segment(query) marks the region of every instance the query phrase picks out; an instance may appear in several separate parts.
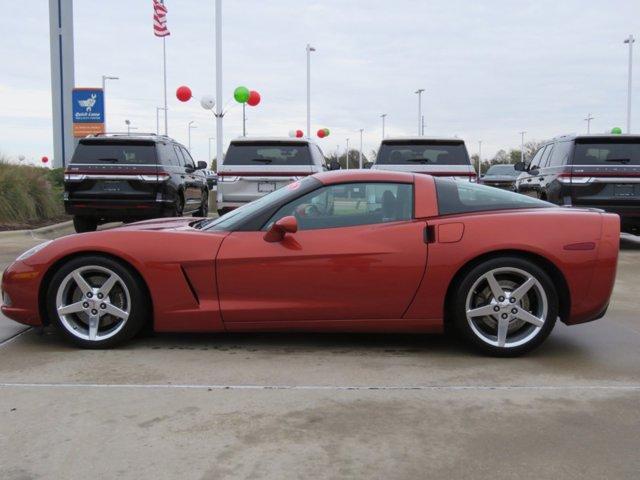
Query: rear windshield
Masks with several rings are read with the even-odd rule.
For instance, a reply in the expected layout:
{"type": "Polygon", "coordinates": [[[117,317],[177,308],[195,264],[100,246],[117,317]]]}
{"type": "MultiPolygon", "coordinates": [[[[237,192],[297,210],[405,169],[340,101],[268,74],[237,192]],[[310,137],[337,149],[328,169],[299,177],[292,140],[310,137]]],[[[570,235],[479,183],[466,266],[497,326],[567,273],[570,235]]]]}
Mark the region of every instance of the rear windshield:
{"type": "Polygon", "coordinates": [[[308,144],[296,142],[243,142],[241,143],[231,143],[224,160],[224,165],[234,165],[253,166],[270,165],[281,166],[304,165],[312,165],[312,160],[308,144]]]}
{"type": "Polygon", "coordinates": [[[103,164],[107,165],[112,164],[156,164],[156,151],[154,142],[129,142],[120,140],[116,141],[102,141],[98,142],[85,140],[81,140],[76,149],[72,158],[71,163],[84,164],[103,164]]]}
{"type": "Polygon", "coordinates": [[[459,182],[452,180],[435,177],[439,213],[442,215],[484,211],[529,208],[552,207],[553,204],[524,195],[504,190],[468,182],[459,182]]]}
{"type": "Polygon", "coordinates": [[[380,147],[376,162],[377,164],[402,165],[429,164],[436,165],[469,165],[470,163],[464,142],[459,141],[431,141],[391,142],[383,142],[380,147]]]}
{"type": "Polygon", "coordinates": [[[608,140],[577,139],[576,142],[573,160],[573,165],[640,165],[640,138],[617,138],[608,140]]]}
{"type": "Polygon", "coordinates": [[[504,164],[502,165],[494,165],[490,167],[486,173],[487,176],[497,175],[501,175],[517,177],[521,173],[518,171],[516,171],[513,165],[508,165],[504,164]]]}

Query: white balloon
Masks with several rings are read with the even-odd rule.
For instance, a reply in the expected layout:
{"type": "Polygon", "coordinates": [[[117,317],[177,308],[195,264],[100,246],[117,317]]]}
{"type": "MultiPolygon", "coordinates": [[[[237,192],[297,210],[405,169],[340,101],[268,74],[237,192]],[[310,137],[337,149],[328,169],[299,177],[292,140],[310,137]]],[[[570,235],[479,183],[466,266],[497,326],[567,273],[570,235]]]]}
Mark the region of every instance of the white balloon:
{"type": "Polygon", "coordinates": [[[201,105],[204,109],[209,110],[213,109],[215,105],[215,101],[213,97],[214,96],[206,95],[202,97],[200,101],[201,105]]]}
{"type": "Polygon", "coordinates": [[[23,161],[25,160],[25,156],[23,155],[19,155],[18,160],[22,162],[23,161]]]}

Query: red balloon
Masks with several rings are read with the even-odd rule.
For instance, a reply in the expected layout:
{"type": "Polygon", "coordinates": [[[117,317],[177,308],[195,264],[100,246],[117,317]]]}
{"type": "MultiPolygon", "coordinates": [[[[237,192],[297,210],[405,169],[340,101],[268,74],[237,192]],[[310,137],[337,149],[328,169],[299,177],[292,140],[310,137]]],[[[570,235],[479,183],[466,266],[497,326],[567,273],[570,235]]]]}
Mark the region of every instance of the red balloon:
{"type": "Polygon", "coordinates": [[[44,156],[41,158],[41,162],[45,164],[48,163],[49,160],[47,156],[44,156]]]}
{"type": "Polygon", "coordinates": [[[326,135],[326,133],[324,129],[319,129],[317,132],[317,136],[320,138],[324,138],[326,135]]]}
{"type": "Polygon", "coordinates": [[[260,102],[261,98],[260,94],[256,91],[251,90],[249,94],[249,97],[247,101],[248,105],[253,106],[257,106],[260,102]]]}
{"type": "Polygon", "coordinates": [[[191,89],[187,86],[180,86],[177,90],[176,92],[176,96],[178,100],[182,102],[186,102],[192,98],[192,93],[191,89]]]}
{"type": "Polygon", "coordinates": [[[296,130],[296,137],[298,138],[302,138],[304,136],[304,132],[301,130],[296,130]]]}

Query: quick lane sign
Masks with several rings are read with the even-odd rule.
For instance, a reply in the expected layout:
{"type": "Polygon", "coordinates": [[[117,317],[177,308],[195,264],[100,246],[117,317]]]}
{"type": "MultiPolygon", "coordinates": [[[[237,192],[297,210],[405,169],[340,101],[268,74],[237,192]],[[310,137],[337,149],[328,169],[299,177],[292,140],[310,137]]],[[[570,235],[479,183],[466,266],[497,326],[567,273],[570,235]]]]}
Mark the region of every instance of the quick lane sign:
{"type": "Polygon", "coordinates": [[[74,137],[83,137],[93,134],[104,133],[105,129],[104,106],[104,91],[100,88],[74,88],[72,94],[73,131],[74,137]]]}

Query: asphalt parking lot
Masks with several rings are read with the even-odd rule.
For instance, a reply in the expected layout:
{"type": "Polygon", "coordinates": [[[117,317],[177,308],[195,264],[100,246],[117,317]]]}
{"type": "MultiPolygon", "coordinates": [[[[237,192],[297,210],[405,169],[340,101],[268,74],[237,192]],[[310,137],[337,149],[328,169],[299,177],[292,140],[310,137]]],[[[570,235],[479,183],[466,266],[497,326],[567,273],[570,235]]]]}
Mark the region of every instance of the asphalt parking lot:
{"type": "MultiPolygon", "coordinates": [[[[63,478],[163,478],[202,479],[229,478],[498,478],[638,478],[640,474],[640,303],[640,240],[623,238],[613,302],[605,319],[572,328],[559,324],[543,346],[525,358],[496,359],[477,356],[445,336],[253,334],[231,335],[159,335],[142,338],[114,351],[84,351],[67,346],[53,330],[40,334],[0,319],[0,479],[63,478]],[[147,463],[141,472],[141,458],[147,463]]],[[[0,271],[21,252],[45,237],[18,236],[0,238],[0,271]]]]}

